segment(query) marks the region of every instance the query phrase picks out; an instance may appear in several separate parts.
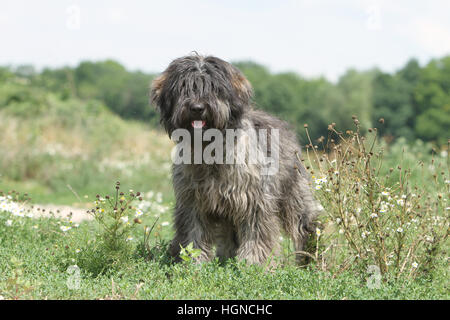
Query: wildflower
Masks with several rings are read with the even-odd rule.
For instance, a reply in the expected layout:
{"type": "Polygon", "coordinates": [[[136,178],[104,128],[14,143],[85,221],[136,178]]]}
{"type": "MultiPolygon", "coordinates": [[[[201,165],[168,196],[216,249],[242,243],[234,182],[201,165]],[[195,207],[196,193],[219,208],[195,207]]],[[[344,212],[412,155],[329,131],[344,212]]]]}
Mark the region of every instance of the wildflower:
{"type": "Polygon", "coordinates": [[[129,236],[126,238],[126,241],[132,241],[133,239],[133,237],[129,236]]]}
{"type": "Polygon", "coordinates": [[[12,224],[12,220],[7,220],[5,223],[6,226],[11,226],[12,224]]]}
{"type": "Polygon", "coordinates": [[[402,233],[404,231],[403,228],[399,227],[399,229],[398,227],[396,231],[399,233],[402,233]]]}
{"type": "Polygon", "coordinates": [[[166,222],[162,222],[161,225],[162,226],[168,226],[169,224],[169,222],[165,221],[166,222]]]}
{"type": "Polygon", "coordinates": [[[121,217],[120,219],[123,223],[127,223],[128,221],[128,216],[123,216],[125,217],[121,217]]]}
{"type": "Polygon", "coordinates": [[[339,234],[344,234],[344,230],[342,229],[340,229],[339,232],[339,234]]]}
{"type": "Polygon", "coordinates": [[[137,218],[143,215],[143,212],[139,209],[137,209],[135,215],[136,219],[137,218]]]}
{"type": "Polygon", "coordinates": [[[162,193],[160,192],[159,191],[156,195],[156,202],[161,203],[162,201],[162,193]]]}
{"type": "Polygon", "coordinates": [[[31,227],[34,229],[38,229],[38,227],[39,226],[35,225],[31,227]]]}
{"type": "Polygon", "coordinates": [[[389,196],[389,192],[384,191],[380,193],[382,194],[380,195],[385,196],[389,196]]]}
{"type": "Polygon", "coordinates": [[[68,226],[61,226],[60,229],[64,232],[66,232],[72,228],[68,226]]]}
{"type": "Polygon", "coordinates": [[[418,263],[417,262],[413,262],[412,265],[412,266],[414,269],[418,267],[418,263]]]}
{"type": "Polygon", "coordinates": [[[318,184],[315,186],[315,190],[319,190],[323,187],[319,184],[318,184]]]}
{"type": "Polygon", "coordinates": [[[340,218],[337,218],[336,221],[337,225],[338,224],[342,221],[340,218]]]}
{"type": "Polygon", "coordinates": [[[76,253],[80,253],[82,251],[80,249],[76,249],[75,252],[76,253]]]}
{"type": "Polygon", "coordinates": [[[372,218],[376,218],[379,216],[375,213],[372,213],[370,217],[372,218]]]}
{"type": "Polygon", "coordinates": [[[318,228],[316,228],[316,234],[319,238],[321,234],[321,230],[318,228]]]}
{"type": "Polygon", "coordinates": [[[397,203],[399,206],[403,206],[404,204],[404,200],[403,199],[399,199],[398,201],[397,199],[397,203]]]}

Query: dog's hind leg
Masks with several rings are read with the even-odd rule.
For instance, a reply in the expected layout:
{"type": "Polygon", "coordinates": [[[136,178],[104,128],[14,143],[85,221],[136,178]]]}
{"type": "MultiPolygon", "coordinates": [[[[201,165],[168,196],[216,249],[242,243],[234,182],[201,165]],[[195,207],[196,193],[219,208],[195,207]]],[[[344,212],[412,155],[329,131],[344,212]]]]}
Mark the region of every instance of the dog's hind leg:
{"type": "Polygon", "coordinates": [[[281,205],[281,219],[283,228],[293,241],[296,254],[296,259],[297,263],[303,265],[309,261],[308,254],[308,243],[311,238],[311,235],[315,230],[316,225],[315,220],[317,216],[322,209],[318,201],[315,200],[311,191],[308,180],[299,175],[298,183],[287,193],[286,193],[281,205]]]}

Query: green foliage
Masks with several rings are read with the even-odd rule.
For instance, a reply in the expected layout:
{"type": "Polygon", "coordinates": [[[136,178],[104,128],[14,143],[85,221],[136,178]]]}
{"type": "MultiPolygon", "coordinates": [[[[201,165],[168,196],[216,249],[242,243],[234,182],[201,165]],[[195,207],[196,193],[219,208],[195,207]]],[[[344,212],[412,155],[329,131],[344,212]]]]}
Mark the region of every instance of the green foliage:
{"type": "MultiPolygon", "coordinates": [[[[450,122],[450,56],[431,61],[422,68],[416,60],[410,60],[403,68],[392,74],[384,73],[377,70],[364,71],[348,70],[335,85],[323,78],[306,79],[293,72],[273,74],[265,67],[250,61],[234,63],[249,78],[254,90],[254,101],[257,106],[290,122],[294,128],[300,128],[307,122],[311,130],[310,134],[315,139],[326,135],[326,125],[333,121],[340,127],[347,127],[351,125],[348,115],[355,115],[360,119],[362,128],[370,128],[381,118],[385,118],[385,127],[380,129],[380,134],[385,135],[391,139],[402,137],[412,140],[419,138],[425,141],[430,141],[439,146],[445,145],[448,138],[447,132],[450,122]]],[[[74,68],[46,69],[37,73],[32,66],[20,66],[15,69],[0,67],[0,109],[7,108],[19,115],[26,117],[33,117],[47,112],[62,101],[78,101],[75,103],[90,103],[94,100],[99,101],[121,117],[146,121],[156,127],[159,120],[155,108],[149,106],[148,91],[154,75],[137,71],[131,72],[116,61],[107,60],[98,62],[84,61],[74,68]]],[[[303,142],[307,141],[303,131],[297,130],[303,142]]]]}
{"type": "Polygon", "coordinates": [[[199,257],[201,253],[201,250],[193,247],[193,243],[191,242],[185,247],[184,247],[180,245],[180,258],[184,261],[189,263],[195,261],[197,257],[199,257]]]}

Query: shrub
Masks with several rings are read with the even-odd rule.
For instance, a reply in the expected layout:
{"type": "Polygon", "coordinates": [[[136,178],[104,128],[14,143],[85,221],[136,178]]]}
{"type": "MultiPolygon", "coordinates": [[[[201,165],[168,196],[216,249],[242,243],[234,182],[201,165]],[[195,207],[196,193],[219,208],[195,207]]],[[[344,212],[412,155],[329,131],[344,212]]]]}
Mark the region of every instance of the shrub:
{"type": "Polygon", "coordinates": [[[356,131],[339,132],[332,123],[329,127],[329,138],[323,141],[323,152],[311,143],[307,147],[305,163],[312,176],[312,182],[317,196],[326,211],[321,218],[321,228],[317,230],[318,242],[316,258],[319,268],[339,272],[351,268],[366,272],[374,268],[387,278],[404,276],[413,278],[419,275],[430,275],[436,265],[445,262],[445,252],[448,246],[449,219],[448,218],[449,206],[447,202],[449,191],[448,165],[444,160],[438,161],[431,157],[432,170],[422,162],[418,162],[415,168],[398,164],[389,168],[386,173],[383,169],[384,150],[377,145],[377,128],[370,129],[366,137],[361,134],[358,119],[354,118],[356,131]],[[419,168],[421,177],[425,183],[410,180],[419,168]]]}

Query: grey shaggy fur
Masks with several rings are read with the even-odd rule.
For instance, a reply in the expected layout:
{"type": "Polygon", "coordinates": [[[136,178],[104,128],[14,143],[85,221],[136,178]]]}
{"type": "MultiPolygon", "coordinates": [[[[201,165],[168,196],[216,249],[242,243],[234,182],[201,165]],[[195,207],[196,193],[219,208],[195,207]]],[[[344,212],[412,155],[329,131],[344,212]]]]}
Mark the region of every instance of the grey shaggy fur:
{"type": "MultiPolygon", "coordinates": [[[[279,254],[281,228],[292,238],[297,251],[302,251],[309,235],[315,228],[314,222],[319,209],[310,189],[308,174],[294,154],[301,151],[295,135],[286,123],[266,113],[254,109],[251,102],[252,92],[250,84],[240,71],[230,64],[216,57],[193,54],[174,60],[162,74],[152,82],[151,100],[160,112],[162,123],[169,135],[177,128],[184,128],[192,131],[191,121],[203,119],[206,123],[205,128],[216,128],[223,132],[227,129],[267,129],[270,136],[270,129],[279,128],[279,172],[274,175],[260,175],[261,163],[251,164],[247,162],[240,164],[182,164],[173,166],[173,182],[176,200],[174,215],[175,229],[175,236],[171,243],[170,252],[175,257],[179,256],[180,245],[184,247],[192,242],[195,248],[202,249],[197,261],[205,261],[213,257],[215,247],[217,256],[224,258],[236,257],[245,260],[249,263],[264,264],[270,258],[279,254]],[[200,106],[195,113],[193,106],[200,106]]],[[[237,143],[248,147],[248,140],[241,137],[237,143]]],[[[297,259],[302,260],[299,253],[297,259]]]]}

